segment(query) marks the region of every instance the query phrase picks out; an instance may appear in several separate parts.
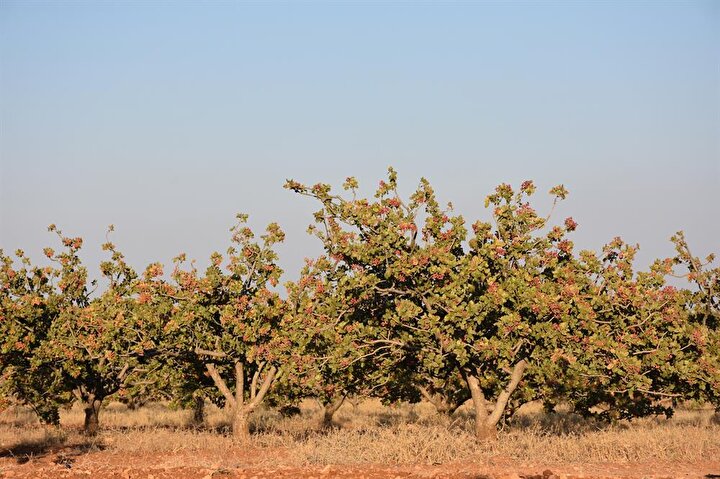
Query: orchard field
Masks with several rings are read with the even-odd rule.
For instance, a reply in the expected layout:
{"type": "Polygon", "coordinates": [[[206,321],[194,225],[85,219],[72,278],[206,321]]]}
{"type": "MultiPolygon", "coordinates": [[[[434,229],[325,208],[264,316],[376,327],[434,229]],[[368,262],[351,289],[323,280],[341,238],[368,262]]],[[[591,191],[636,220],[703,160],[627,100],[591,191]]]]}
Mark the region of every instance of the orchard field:
{"type": "Polygon", "coordinates": [[[471,408],[463,407],[452,420],[439,415],[429,402],[384,406],[377,400],[362,400],[345,403],[336,414],[332,430],[319,427],[323,411],[315,401],[303,401],[299,415],[285,418],[275,410],[265,408],[252,418],[252,440],[240,445],[229,436],[230,421],[227,412],[208,404],[206,422],[202,427],[193,422],[193,411],[168,408],[167,404],[153,403],[131,410],[119,403],[110,403],[103,411],[103,430],[93,438],[82,435],[83,412],[78,406],[61,411],[62,429],[43,427],[28,409],[12,409],[0,415],[0,470],[4,477],[201,478],[345,477],[350,478],[497,478],[542,477],[544,472],[553,472],[546,477],[711,477],[720,470],[720,426],[712,422],[712,410],[693,407],[680,410],[673,419],[649,418],[607,426],[563,411],[545,414],[539,404],[530,404],[519,411],[513,424],[503,429],[497,441],[482,444],[474,440],[471,408]]]}
{"type": "MultiPolygon", "coordinates": [[[[720,272],[712,256],[697,258],[681,231],[671,238],[677,253],[640,271],[633,262],[638,247],[612,237],[601,251],[577,251],[571,239],[578,221],[534,210],[531,201],[537,190],[533,182],[499,186],[485,200],[487,220],[465,219],[437,202],[433,188],[425,179],[407,199],[398,193],[397,174],[391,167],[372,197],[362,197],[356,179],[349,177],[338,194],[328,184],[304,185],[289,179],[285,188],[298,193],[298,201],[313,201],[320,207],[309,230],[323,244],[324,255],[307,260],[297,281],[284,281],[275,249],[285,235],[276,223],[257,236],[247,225],[247,215],[238,214],[226,252],[210,254],[210,266],[202,272],[181,253],[172,265],[152,264],[135,272],[108,234],[100,282],[92,281],[80,258],[83,242],[50,225],[56,244],[44,250],[45,262],[35,262],[23,251],[0,253],[0,474],[9,477],[515,477],[519,475],[542,477],[718,477],[720,473],[720,272]]],[[[565,200],[569,193],[562,184],[549,190],[554,203],[565,200]]]]}

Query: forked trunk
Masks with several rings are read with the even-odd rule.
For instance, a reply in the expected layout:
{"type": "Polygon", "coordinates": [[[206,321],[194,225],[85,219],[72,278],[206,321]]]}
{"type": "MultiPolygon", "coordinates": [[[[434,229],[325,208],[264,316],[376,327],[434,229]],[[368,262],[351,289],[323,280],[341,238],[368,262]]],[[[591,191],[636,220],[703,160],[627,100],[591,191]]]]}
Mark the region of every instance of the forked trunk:
{"type": "Polygon", "coordinates": [[[99,430],[99,414],[102,403],[102,401],[98,399],[91,399],[83,404],[84,414],[85,412],[84,427],[84,433],[89,436],[95,436],[99,430]]]}
{"type": "Polygon", "coordinates": [[[321,429],[330,429],[333,425],[333,419],[334,415],[339,409],[342,405],[345,399],[344,395],[339,398],[324,405],[323,414],[321,421],[321,429]]]}
{"type": "Polygon", "coordinates": [[[496,439],[496,425],[490,423],[486,401],[481,389],[477,378],[471,372],[464,372],[465,379],[471,394],[475,420],[475,433],[477,441],[487,441],[496,439]]]}
{"type": "Polygon", "coordinates": [[[213,363],[207,363],[206,368],[216,386],[224,396],[226,401],[225,407],[231,411],[232,417],[231,423],[233,436],[236,440],[245,441],[250,438],[249,423],[249,416],[261,403],[276,377],[277,368],[273,366],[269,368],[261,381],[261,372],[266,363],[261,363],[253,376],[250,389],[249,400],[245,401],[245,389],[244,366],[241,361],[234,362],[236,388],[234,393],[230,390],[213,363]]]}
{"type": "Polygon", "coordinates": [[[498,396],[497,399],[489,414],[488,411],[487,402],[481,389],[479,381],[474,372],[470,371],[463,371],[463,376],[471,393],[475,415],[475,432],[477,440],[482,441],[488,441],[497,439],[497,425],[504,413],[511,395],[517,387],[522,377],[527,366],[526,360],[521,360],[514,366],[508,383],[498,396]]]}

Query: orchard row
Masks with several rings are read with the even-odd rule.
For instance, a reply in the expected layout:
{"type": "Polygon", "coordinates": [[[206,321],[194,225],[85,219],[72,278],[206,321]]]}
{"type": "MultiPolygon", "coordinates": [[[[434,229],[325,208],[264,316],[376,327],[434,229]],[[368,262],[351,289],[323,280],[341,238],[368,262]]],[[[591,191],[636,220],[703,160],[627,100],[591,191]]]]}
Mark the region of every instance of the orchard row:
{"type": "MultiPolygon", "coordinates": [[[[274,248],[285,236],[275,223],[257,238],[239,214],[226,254],[213,253],[209,267],[201,273],[181,254],[167,271],[157,262],[138,274],[111,241],[103,245],[109,256],[100,266],[108,287],[96,293],[78,256],[83,240],[66,236],[52,224],[62,246],[43,250],[53,266],[37,266],[20,250],[14,259],[0,252],[0,397],[31,406],[44,422],[59,422],[58,408],[78,400],[84,407],[86,433],[93,434],[98,430],[100,406],[110,398],[122,401],[168,399],[180,405],[201,404],[206,398],[231,410],[233,433],[240,438],[248,434],[248,418],[264,401],[283,406],[311,396],[325,403],[327,422],[347,395],[368,395],[388,401],[429,401],[447,415],[471,398],[478,439],[494,437],[498,426],[527,401],[542,400],[549,410],[560,402],[571,405],[576,413],[614,420],[654,414],[670,414],[678,402],[692,399],[720,405],[720,269],[692,255],[681,232],[672,238],[677,256],[656,261],[647,271],[636,271],[632,263],[637,249],[616,237],[599,252],[576,251],[568,236],[578,225],[571,217],[559,222],[539,214],[529,203],[536,187],[528,180],[516,190],[504,183],[485,199],[493,220],[472,223],[440,206],[429,183],[425,179],[408,199],[398,195],[396,174],[391,168],[373,198],[360,198],[356,179],[348,178],[340,195],[323,183],[310,187],[289,180],[285,187],[320,204],[311,230],[323,244],[325,254],[305,264],[298,281],[287,283],[284,296],[275,291],[282,275],[274,248]],[[670,275],[686,278],[686,287],[677,288],[667,284],[670,275]]],[[[561,185],[549,191],[555,202],[565,199],[567,191],[561,185]]]]}

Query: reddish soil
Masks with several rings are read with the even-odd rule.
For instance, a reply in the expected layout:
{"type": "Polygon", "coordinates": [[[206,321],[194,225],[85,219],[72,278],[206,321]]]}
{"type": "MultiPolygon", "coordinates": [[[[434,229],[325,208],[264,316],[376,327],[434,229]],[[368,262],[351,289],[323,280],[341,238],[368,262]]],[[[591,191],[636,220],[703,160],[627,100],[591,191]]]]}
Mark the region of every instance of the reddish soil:
{"type": "Polygon", "coordinates": [[[276,457],[282,456],[282,451],[254,450],[236,450],[206,454],[188,453],[145,454],[139,455],[120,454],[99,450],[84,451],[67,446],[49,451],[26,451],[0,456],[0,478],[21,478],[182,479],[197,478],[204,479],[241,478],[245,479],[282,478],[318,479],[327,478],[402,479],[406,478],[469,479],[522,479],[659,478],[685,478],[720,479],[720,460],[697,463],[650,463],[561,465],[553,464],[526,464],[514,462],[507,458],[497,457],[485,463],[456,463],[450,464],[385,466],[381,465],[341,466],[273,467],[271,454],[276,457]]]}

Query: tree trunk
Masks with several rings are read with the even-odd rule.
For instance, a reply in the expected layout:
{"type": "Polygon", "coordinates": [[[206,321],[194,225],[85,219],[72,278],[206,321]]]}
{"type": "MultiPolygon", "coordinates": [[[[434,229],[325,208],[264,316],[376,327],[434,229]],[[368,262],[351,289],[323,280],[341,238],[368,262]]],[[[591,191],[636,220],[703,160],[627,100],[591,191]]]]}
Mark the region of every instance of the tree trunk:
{"type": "Polygon", "coordinates": [[[205,407],[205,402],[203,397],[195,397],[193,405],[193,413],[192,424],[196,427],[202,426],[204,422],[205,418],[205,412],[204,405],[205,407]]]}
{"type": "Polygon", "coordinates": [[[345,394],[339,398],[324,405],[323,415],[321,422],[321,429],[328,429],[332,427],[334,414],[337,412],[342,405],[345,399],[345,394]]]}
{"type": "Polygon", "coordinates": [[[241,407],[236,407],[233,413],[232,426],[233,439],[245,442],[250,439],[249,420],[249,411],[241,407]]]}
{"type": "Polygon", "coordinates": [[[494,424],[489,424],[489,416],[486,401],[479,384],[477,377],[471,372],[467,372],[463,371],[463,375],[470,391],[472,400],[475,418],[475,434],[477,440],[482,441],[494,440],[496,437],[496,429],[494,424]]]}
{"type": "Polygon", "coordinates": [[[257,385],[260,380],[260,373],[265,363],[262,363],[254,374],[251,388],[249,401],[245,401],[244,365],[239,360],[234,363],[236,386],[235,395],[231,391],[213,363],[206,363],[206,368],[216,386],[226,399],[226,409],[231,407],[232,415],[232,434],[235,439],[243,441],[248,440],[250,436],[249,427],[249,416],[261,403],[276,377],[277,368],[273,366],[267,371],[258,390],[257,385]]]}
{"type": "Polygon", "coordinates": [[[479,422],[476,420],[474,431],[477,440],[481,442],[487,442],[496,441],[498,437],[497,426],[495,425],[491,425],[486,422],[479,422]]]}
{"type": "Polygon", "coordinates": [[[83,404],[85,416],[84,423],[84,433],[89,436],[95,436],[99,430],[99,414],[102,403],[102,400],[91,398],[83,404]]]}
{"type": "Polygon", "coordinates": [[[497,425],[501,418],[507,406],[509,400],[512,394],[517,387],[521,379],[528,364],[525,360],[520,360],[514,367],[507,385],[500,393],[490,413],[488,411],[485,397],[480,387],[479,381],[472,371],[463,371],[463,375],[470,391],[475,413],[475,430],[476,438],[480,441],[496,440],[497,436],[497,425]]]}

